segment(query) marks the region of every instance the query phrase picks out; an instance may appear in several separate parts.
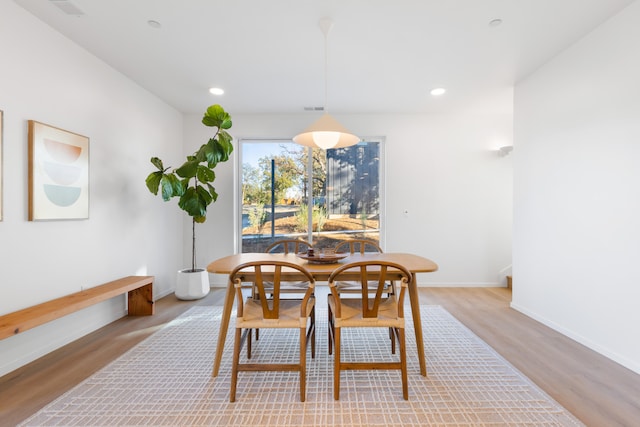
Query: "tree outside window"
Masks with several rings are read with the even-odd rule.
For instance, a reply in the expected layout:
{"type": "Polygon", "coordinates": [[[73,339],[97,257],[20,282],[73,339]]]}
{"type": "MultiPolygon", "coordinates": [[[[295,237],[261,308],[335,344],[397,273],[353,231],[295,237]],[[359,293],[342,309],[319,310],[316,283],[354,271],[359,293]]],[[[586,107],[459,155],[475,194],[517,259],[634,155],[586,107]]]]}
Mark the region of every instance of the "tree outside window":
{"type": "Polygon", "coordinates": [[[379,244],[380,228],[380,142],[361,143],[352,147],[328,150],[315,149],[311,150],[288,141],[241,141],[242,165],[241,177],[242,223],[241,239],[243,252],[262,252],[272,241],[284,238],[297,238],[311,242],[315,248],[332,247],[339,241],[355,237],[369,239],[379,244]],[[307,173],[310,153],[312,164],[311,178],[307,173]],[[308,194],[311,185],[311,200],[308,194]]]}

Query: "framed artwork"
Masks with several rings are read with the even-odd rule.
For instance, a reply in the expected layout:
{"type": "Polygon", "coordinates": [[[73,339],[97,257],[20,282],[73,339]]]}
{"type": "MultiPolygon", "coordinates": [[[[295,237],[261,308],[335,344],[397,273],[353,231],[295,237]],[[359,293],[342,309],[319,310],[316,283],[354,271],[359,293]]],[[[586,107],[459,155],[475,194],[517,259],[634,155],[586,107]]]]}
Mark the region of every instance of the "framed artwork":
{"type": "Polygon", "coordinates": [[[29,120],[28,124],[29,154],[29,202],[28,217],[29,221],[50,220],[64,220],[85,219],[89,218],[89,138],[64,130],[35,121],[29,120]]]}
{"type": "Polygon", "coordinates": [[[4,220],[3,219],[3,159],[2,155],[3,151],[3,112],[4,111],[0,110],[0,221],[4,220]]]}

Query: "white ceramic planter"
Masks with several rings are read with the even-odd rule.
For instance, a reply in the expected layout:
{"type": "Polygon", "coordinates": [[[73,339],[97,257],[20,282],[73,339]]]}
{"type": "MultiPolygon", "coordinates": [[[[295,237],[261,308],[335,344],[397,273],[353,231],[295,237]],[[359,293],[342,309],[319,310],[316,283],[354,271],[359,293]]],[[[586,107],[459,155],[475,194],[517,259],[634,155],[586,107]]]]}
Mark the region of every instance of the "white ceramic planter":
{"type": "Polygon", "coordinates": [[[187,270],[179,270],[177,276],[177,282],[175,292],[176,298],[183,300],[193,300],[202,298],[208,294],[210,290],[210,286],[208,272],[203,269],[196,269],[195,271],[187,270]]]}

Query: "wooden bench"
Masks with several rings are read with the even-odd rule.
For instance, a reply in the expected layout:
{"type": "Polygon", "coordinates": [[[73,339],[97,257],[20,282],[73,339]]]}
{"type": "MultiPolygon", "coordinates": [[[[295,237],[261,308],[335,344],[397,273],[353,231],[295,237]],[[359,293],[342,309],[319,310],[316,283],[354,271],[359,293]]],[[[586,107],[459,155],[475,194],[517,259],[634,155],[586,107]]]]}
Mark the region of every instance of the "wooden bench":
{"type": "Polygon", "coordinates": [[[153,287],[154,276],[129,276],[90,288],[30,307],[0,316],[0,339],[7,338],[92,305],[122,294],[128,293],[128,316],[149,315],[154,314],[153,287]]]}

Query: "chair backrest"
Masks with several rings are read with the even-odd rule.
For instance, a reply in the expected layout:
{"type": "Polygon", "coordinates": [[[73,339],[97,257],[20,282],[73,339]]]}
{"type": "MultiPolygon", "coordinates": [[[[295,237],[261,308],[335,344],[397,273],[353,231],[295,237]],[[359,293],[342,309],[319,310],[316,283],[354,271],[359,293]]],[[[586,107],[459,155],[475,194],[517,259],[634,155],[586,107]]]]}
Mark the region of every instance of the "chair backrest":
{"type": "Polygon", "coordinates": [[[309,243],[305,241],[297,239],[282,239],[274,242],[268,246],[265,250],[266,253],[281,253],[288,254],[289,252],[296,253],[306,252],[309,247],[309,243]]]}
{"type": "Polygon", "coordinates": [[[357,252],[363,254],[366,252],[376,252],[381,253],[383,252],[379,245],[375,242],[370,240],[362,239],[352,239],[340,242],[335,246],[335,253],[349,253],[353,254],[357,252]]]}
{"type": "Polygon", "coordinates": [[[237,315],[242,318],[244,300],[242,292],[242,282],[253,282],[254,290],[261,303],[264,319],[279,319],[280,286],[285,277],[287,281],[294,279],[309,283],[302,300],[301,311],[301,317],[306,317],[305,310],[309,299],[313,294],[315,283],[312,275],[303,267],[293,263],[278,261],[254,261],[239,265],[229,274],[229,281],[235,286],[237,299],[237,315]],[[268,283],[268,290],[264,288],[268,283]]]}
{"type": "Polygon", "coordinates": [[[412,273],[403,266],[393,262],[378,260],[372,261],[360,261],[345,264],[333,271],[328,280],[330,289],[336,301],[336,316],[340,318],[340,289],[336,282],[345,280],[361,284],[362,312],[363,318],[378,318],[378,309],[385,293],[385,282],[401,279],[399,295],[393,295],[388,298],[396,298],[399,317],[404,317],[403,310],[404,296],[409,283],[412,279],[412,273]]]}

